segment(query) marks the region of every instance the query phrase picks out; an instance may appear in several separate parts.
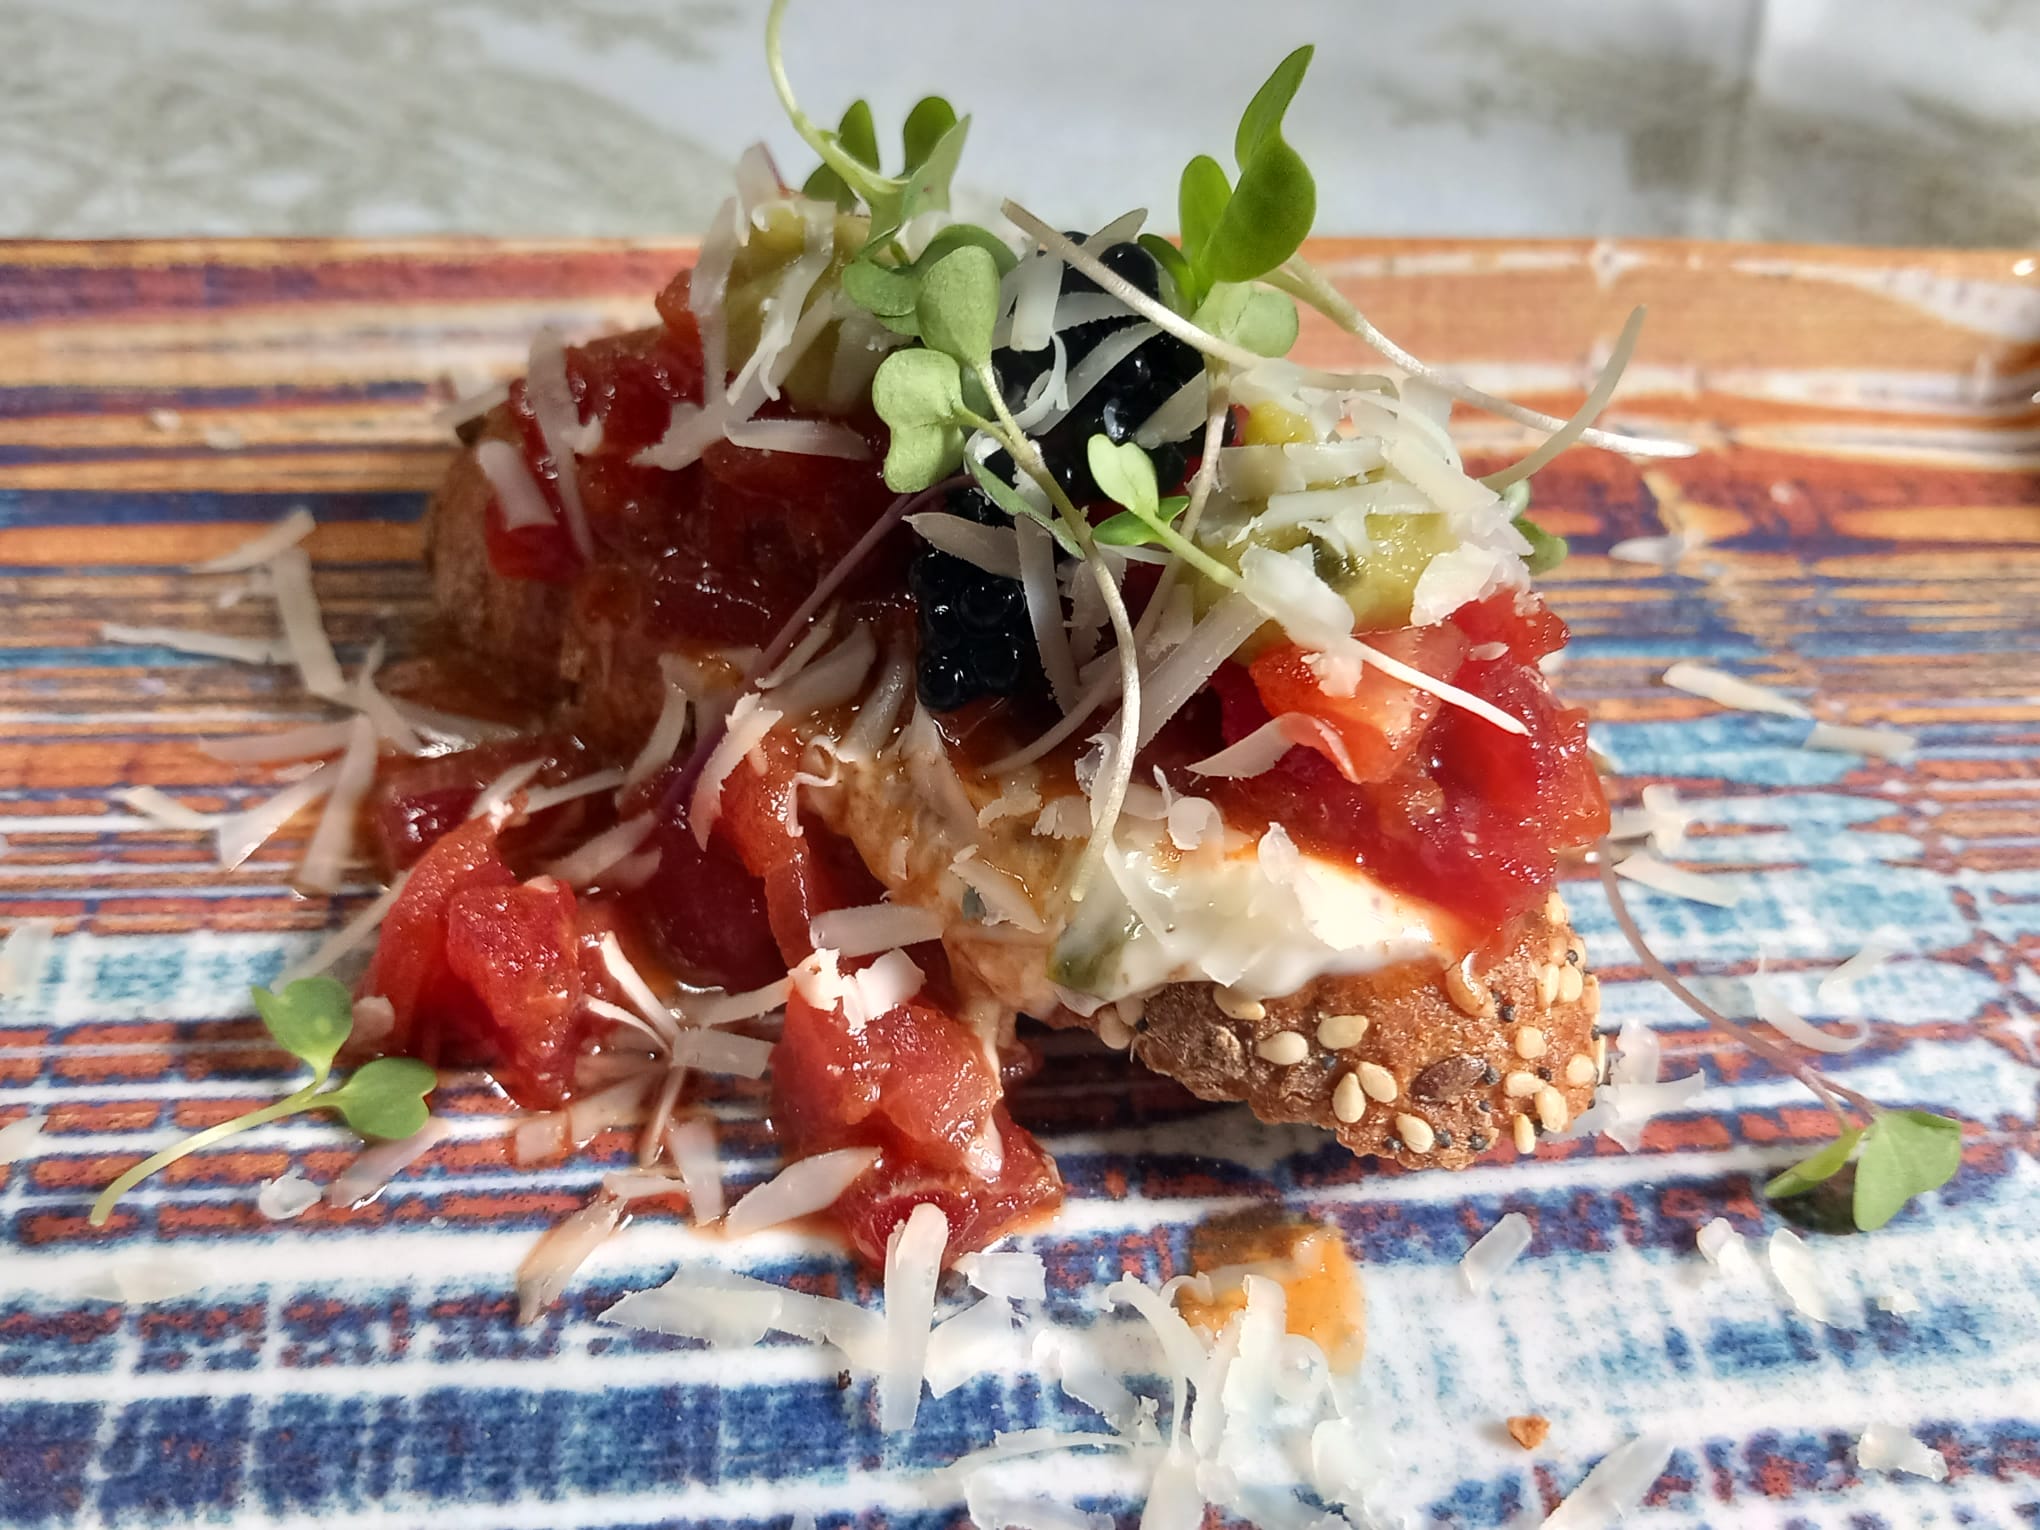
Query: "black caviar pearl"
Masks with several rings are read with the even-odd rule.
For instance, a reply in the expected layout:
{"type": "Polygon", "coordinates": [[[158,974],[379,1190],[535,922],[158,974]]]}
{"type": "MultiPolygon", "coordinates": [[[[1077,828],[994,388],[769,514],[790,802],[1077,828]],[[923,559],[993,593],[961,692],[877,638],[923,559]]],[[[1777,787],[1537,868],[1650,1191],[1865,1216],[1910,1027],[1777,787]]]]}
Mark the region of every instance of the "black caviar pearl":
{"type": "Polygon", "coordinates": [[[972,638],[968,645],[968,662],[977,685],[985,693],[996,695],[1010,694],[1017,686],[1023,674],[1024,658],[1020,645],[1013,636],[1003,633],[987,633],[972,638]]]}
{"type": "Polygon", "coordinates": [[[964,666],[954,652],[941,650],[931,651],[923,647],[918,668],[918,689],[921,700],[930,710],[940,712],[953,710],[973,699],[973,688],[964,666]]]}
{"type": "Polygon", "coordinates": [[[956,607],[965,626],[980,632],[998,631],[1009,625],[1015,617],[1024,613],[1025,596],[1022,587],[1016,580],[991,577],[966,586],[958,598],[956,607]]]}

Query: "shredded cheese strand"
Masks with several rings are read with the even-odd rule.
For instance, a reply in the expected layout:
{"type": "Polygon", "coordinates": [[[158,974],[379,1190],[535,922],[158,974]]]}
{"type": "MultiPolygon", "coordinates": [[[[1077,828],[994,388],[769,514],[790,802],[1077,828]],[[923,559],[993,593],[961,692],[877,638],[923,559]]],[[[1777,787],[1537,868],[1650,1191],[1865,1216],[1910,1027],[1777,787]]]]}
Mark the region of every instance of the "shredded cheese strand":
{"type": "MultiPolygon", "coordinates": [[[[1320,272],[1299,258],[1263,278],[1267,283],[1318,310],[1412,376],[1423,379],[1457,399],[1516,422],[1551,431],[1562,430],[1567,422],[1485,391],[1429,367],[1374,326],[1320,272]]],[[[1639,437],[1587,428],[1580,433],[1579,440],[1633,456],[1659,458],[1685,458],[1696,454],[1698,448],[1688,443],[1639,437]]]]}
{"type": "Polygon", "coordinates": [[[1642,304],[1633,309],[1597,381],[1576,413],[1534,450],[1514,464],[1482,479],[1483,484],[1498,492],[1533,475],[1580,439],[1609,403],[1633,355],[1647,309],[1642,304]]]}

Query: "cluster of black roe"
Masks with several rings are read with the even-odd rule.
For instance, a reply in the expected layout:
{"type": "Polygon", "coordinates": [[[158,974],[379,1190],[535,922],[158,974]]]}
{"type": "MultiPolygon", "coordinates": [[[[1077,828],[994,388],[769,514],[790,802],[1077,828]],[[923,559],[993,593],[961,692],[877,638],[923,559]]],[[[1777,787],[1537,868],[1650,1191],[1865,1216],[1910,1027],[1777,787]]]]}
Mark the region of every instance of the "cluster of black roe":
{"type": "MultiPolygon", "coordinates": [[[[952,711],[982,696],[1008,696],[1046,688],[1021,581],[988,573],[949,554],[925,547],[912,564],[909,585],[917,603],[919,638],[918,689],[922,701],[931,711],[952,711]]],[[[1046,467],[1079,509],[1102,498],[1087,465],[1087,442],[1098,433],[1119,445],[1200,371],[1203,362],[1195,349],[1170,334],[1157,334],[1120,360],[1073,408],[1037,439],[1046,467]]],[[[1052,347],[1029,352],[1000,349],[992,357],[1008,407],[1018,412],[1031,386],[1053,363],[1052,347]]],[[[1120,243],[1101,253],[1102,264],[1150,296],[1159,297],[1161,276],[1153,257],[1134,243],[1120,243]]],[[[1139,320],[1129,315],[1093,321],[1060,332],[1072,371],[1106,336],[1139,320]]],[[[1165,494],[1183,481],[1197,431],[1148,449],[1165,494]]],[[[1008,524],[1009,518],[979,489],[972,487],[951,492],[947,509],[988,526],[1008,524]]],[[[1066,294],[1100,291],[1090,277],[1066,266],[1060,289],[1066,294]]],[[[1013,482],[1013,464],[1002,450],[987,461],[991,471],[1013,482]]]]}

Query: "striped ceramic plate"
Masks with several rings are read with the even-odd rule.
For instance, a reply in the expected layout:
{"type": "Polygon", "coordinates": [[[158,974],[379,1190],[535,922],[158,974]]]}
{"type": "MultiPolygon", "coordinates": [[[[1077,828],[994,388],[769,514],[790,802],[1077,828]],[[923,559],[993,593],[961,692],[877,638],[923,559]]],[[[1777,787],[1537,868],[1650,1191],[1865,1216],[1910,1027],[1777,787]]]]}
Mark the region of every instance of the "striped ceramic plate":
{"type": "MultiPolygon", "coordinates": [[[[1761,955],[1799,1007],[1818,1012],[1817,977],[1890,926],[1908,952],[1857,985],[1872,1036],[1832,1070],[1871,1096],[1957,1114],[1966,1126],[1962,1175],[1877,1235],[1810,1240],[1837,1321],[1810,1321],[1765,1277],[1705,1280],[1694,1234],[1717,1215],[1755,1236],[1781,1225],[1755,1187],[1825,1131],[1814,1101],[1677,1007],[1628,956],[1592,881],[1566,891],[1604,980],[1606,1017],[1655,1023],[1671,1076],[1699,1072],[1706,1087],[1628,1151],[1592,1138],[1454,1176],[1396,1174],[1141,1078],[1083,1039],[1058,1037],[1018,1106],[1065,1166],[1069,1207],[1024,1243],[1047,1261],[1047,1316],[1093,1334],[1136,1373],[1159,1370],[1138,1329],[1096,1300],[1107,1280],[1182,1271],[1190,1232],[1214,1213],[1279,1202],[1335,1224],[1365,1268],[1370,1348],[1358,1376],[1381,1501],[1422,1525],[1534,1524],[1613,1445],[1653,1432],[1674,1450],[1634,1523],[1667,1526],[2019,1526],[2040,1518],[2040,1200],[2033,1160],[2040,935],[2040,497],[2031,396],[2040,359],[2040,286],[2014,257],[1664,245],[1329,243],[1318,254],[1387,330],[1423,355],[1563,411],[1632,302],[1654,311],[1619,417],[1697,436],[1703,455],[1649,471],[1579,452],[1539,477],[1542,518],[1574,541],[1553,597],[1577,634],[1559,683],[1592,710],[1622,785],[1673,782],[1698,816],[1683,859],[1744,891],[1732,912],[1642,891],[1634,900],[1660,951],[1734,1010],[1761,955]],[[1906,765],[1804,749],[1805,721],[1724,711],[1658,681],[1682,657],[1790,688],[1830,721],[1900,727],[1920,740],[1906,765]],[[1511,1209],[1535,1228],[1526,1258],[1479,1298],[1454,1269],[1472,1239],[1511,1209]],[[1872,1421],[1911,1431],[1946,1459],[1947,1482],[1861,1471],[1852,1446],[1872,1421]],[[1609,560],[1610,545],[1672,528],[1693,544],[1670,571],[1609,560]],[[1550,1436],[1526,1453],[1501,1429],[1521,1413],[1548,1417],[1550,1436]]],[[[117,790],[146,783],[208,813],[256,801],[274,781],[204,754],[200,741],[310,712],[286,674],[103,637],[104,621],[272,633],[269,604],[184,570],[300,502],[314,509],[318,591],[344,658],[419,612],[419,513],[449,449],[432,411],[457,391],[513,369],[540,321],[581,333],[638,321],[679,251],[637,246],[177,244],[0,248],[0,927],[53,918],[55,949],[0,1006],[0,1121],[42,1117],[36,1154],[0,1171],[0,1523],[548,1526],[957,1524],[962,1488],[944,1466],[1006,1429],[1103,1427],[1020,1357],[925,1405],[911,1436],[880,1435],[872,1390],[829,1350],[784,1340],[735,1354],[599,1323],[618,1294],[712,1263],[871,1303],[877,1293],[835,1249],[788,1235],[721,1243],[659,1213],[638,1217],[539,1324],[514,1327],[509,1277],[533,1240],[629,1153],[622,1133],[537,1173],[510,1166],[501,1100],[476,1080],[446,1091],[451,1135],[366,1210],[265,1220],[255,1191],[289,1167],[328,1181],[353,1151],[338,1131],[307,1122],[237,1138],[144,1186],[116,1232],[89,1233],[83,1212],[115,1163],[270,1095],[288,1068],[245,1014],[245,991],[309,949],[370,890],[306,902],[287,889],[302,823],[226,873],[197,834],[122,825],[117,790]]],[[[1119,1451],[1022,1461],[1006,1479],[1069,1508],[1137,1518],[1139,1467],[1119,1451]]],[[[754,1088],[719,1096],[727,1174],[740,1186],[776,1167],[754,1088]]],[[[1515,429],[1464,420],[1474,456],[1520,448],[1515,429]]]]}

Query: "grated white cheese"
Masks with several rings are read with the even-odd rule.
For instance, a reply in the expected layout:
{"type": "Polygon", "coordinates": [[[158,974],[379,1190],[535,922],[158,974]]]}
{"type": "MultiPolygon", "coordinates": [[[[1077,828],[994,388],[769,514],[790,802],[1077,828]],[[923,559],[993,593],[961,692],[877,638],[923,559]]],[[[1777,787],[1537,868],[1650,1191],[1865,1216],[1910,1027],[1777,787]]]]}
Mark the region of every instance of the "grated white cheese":
{"type": "Polygon", "coordinates": [[[307,507],[300,505],[292,508],[284,516],[253,538],[213,558],[191,565],[190,571],[196,573],[221,573],[246,571],[268,562],[278,553],[303,541],[315,527],[314,517],[307,507]]]}
{"type": "Polygon", "coordinates": [[[1509,1212],[1501,1218],[1470,1247],[1460,1264],[1462,1279],[1468,1290],[1476,1294],[1485,1293],[1496,1279],[1517,1261],[1532,1241],[1532,1229],[1526,1216],[1519,1212],[1509,1212]]]}
{"type": "Polygon", "coordinates": [[[879,1425],[887,1435],[911,1431],[919,1411],[936,1289],[949,1232],[946,1216],[936,1205],[919,1203],[894,1231],[887,1247],[884,1275],[885,1302],[883,1363],[879,1375],[879,1425]]]}
{"type": "Polygon", "coordinates": [[[1205,758],[1187,765],[1187,769],[1201,775],[1224,778],[1254,777],[1272,768],[1293,747],[1312,747],[1327,755],[1350,781],[1359,777],[1342,737],[1320,718],[1307,713],[1289,712],[1276,716],[1236,742],[1205,758]]]}
{"type": "Polygon", "coordinates": [[[605,971],[618,986],[633,1008],[661,1039],[669,1045],[678,1031],[680,1021],[670,1008],[657,998],[644,978],[623,950],[614,931],[605,931],[599,943],[599,951],[605,971]]]}
{"type": "Polygon", "coordinates": [[[288,644],[270,640],[249,638],[231,634],[153,626],[136,626],[114,623],[101,623],[100,630],[103,641],[139,647],[152,647],[251,664],[268,665],[286,663],[292,658],[292,651],[288,644]]]}
{"type": "Polygon", "coordinates": [[[1894,956],[1912,949],[1912,941],[1905,933],[1890,926],[1881,926],[1868,938],[1857,952],[1820,979],[1815,992],[1822,1004],[1838,1007],[1852,1000],[1855,981],[1875,970],[1894,956]]]}
{"type": "Polygon", "coordinates": [[[1916,750],[1917,740],[1914,735],[1891,729],[1844,726],[1817,721],[1802,744],[1807,750],[1852,754],[1898,762],[1908,759],[1916,750]]]}
{"type": "Polygon", "coordinates": [[[1739,885],[1724,877],[1697,873],[1664,861],[1648,851],[1638,850],[1614,863],[1613,869],[1617,875],[1670,895],[1723,908],[1733,908],[1740,902],[1742,891],[1739,885]]]}
{"type": "Polygon", "coordinates": [[[710,1118],[695,1116],[671,1125],[665,1133],[666,1147],[689,1198],[691,1219],[698,1226],[718,1221],[724,1215],[725,1205],[715,1126],[710,1118]]]}
{"type": "Polygon", "coordinates": [[[744,1236],[825,1210],[878,1161],[880,1150],[874,1147],[853,1147],[823,1153],[793,1162],[768,1181],[750,1190],[728,1212],[723,1223],[731,1236],[744,1236]]]}
{"type": "Polygon", "coordinates": [[[179,1299],[203,1289],[214,1280],[213,1271],[200,1263],[156,1252],[118,1260],[89,1278],[78,1294],[89,1300],[110,1300],[131,1305],[146,1305],[179,1299]]]}
{"type": "Polygon", "coordinates": [[[518,1324],[529,1325],[552,1305],[587,1259],[616,1231],[625,1209],[625,1202],[599,1193],[590,1204],[551,1228],[532,1249],[517,1271],[518,1324]]]}
{"type": "Polygon", "coordinates": [[[1797,1014],[1775,990],[1769,979],[1760,975],[1748,980],[1758,1018],[1767,1023],[1792,1040],[1811,1049],[1832,1055],[1854,1051],[1870,1039],[1871,1031],[1868,1022],[1860,1019],[1852,1029],[1838,1034],[1824,1030],[1797,1014]]]}
{"type": "Polygon", "coordinates": [[[343,721],[312,724],[234,739],[204,740],[199,747],[208,757],[230,763],[269,763],[300,760],[334,754],[345,747],[350,730],[349,722],[343,721]]]}
{"type": "Polygon", "coordinates": [[[309,956],[287,968],[276,981],[279,988],[294,980],[327,971],[343,958],[367,942],[399,899],[409,876],[408,868],[397,873],[387,888],[340,927],[327,936],[309,956]]]}
{"type": "Polygon", "coordinates": [[[945,512],[922,512],[905,518],[923,540],[939,550],[996,576],[1014,579],[1021,578],[1021,559],[1016,525],[985,525],[962,516],[945,512]]]}
{"type": "Polygon", "coordinates": [[[1685,535],[1667,534],[1656,536],[1623,539],[1610,546],[1607,556],[1614,561],[1656,567],[1665,572],[1671,572],[1692,545],[1685,535]]]}
{"type": "Polygon", "coordinates": [[[1800,703],[1771,688],[1759,685],[1723,671],[1691,661],[1680,661],[1670,666],[1662,677],[1667,685],[1731,709],[1754,711],[1801,719],[1810,718],[1812,714],[1800,703]]]}
{"type": "Polygon", "coordinates": [[[414,757],[424,752],[425,744],[419,733],[393,700],[375,686],[374,677],[383,659],[384,641],[378,636],[370,645],[353,679],[339,701],[370,718],[379,737],[403,754],[414,757]]]}
{"type": "Polygon", "coordinates": [[[863,436],[848,426],[831,421],[804,419],[755,419],[728,425],[723,435],[731,444],[747,449],[796,455],[818,456],[852,460],[867,460],[871,455],[870,446],[863,436]]]}
{"type": "Polygon", "coordinates": [[[248,809],[221,816],[215,828],[217,859],[223,869],[231,870],[242,864],[256,849],[284,827],[299,812],[329,792],[338,774],[338,766],[328,762],[279,792],[248,809]]]}
{"type": "Polygon", "coordinates": [[[346,684],[325,629],[313,584],[309,557],[301,546],[291,546],[269,558],[267,564],[289,654],[299,673],[303,688],[312,695],[331,700],[341,700],[346,684]]]}
{"type": "Polygon", "coordinates": [[[565,856],[544,867],[547,874],[577,889],[593,884],[634,854],[650,835],[656,823],[656,815],[649,811],[624,820],[594,836],[565,856]]]}
{"type": "Polygon", "coordinates": [[[324,1193],[327,1204],[337,1208],[350,1208],[371,1202],[400,1173],[451,1133],[448,1121],[432,1116],[419,1131],[406,1138],[378,1142],[365,1148],[329,1186],[324,1193]]]}
{"type": "Polygon", "coordinates": [[[1075,663],[1064,621],[1060,590],[1054,570],[1054,541],[1047,529],[1029,517],[1015,519],[1020,576],[1033,635],[1056,704],[1067,713],[1077,704],[1079,694],[1075,663]]]}
{"type": "Polygon", "coordinates": [[[266,1219],[279,1221],[294,1219],[321,1200],[322,1191],[294,1169],[281,1176],[265,1182],[257,1196],[257,1209],[266,1219]]]}
{"type": "Polygon", "coordinates": [[[1609,1452],[1566,1499],[1543,1522],[1543,1530],[1602,1530],[1622,1520],[1644,1498],[1669,1464],[1673,1443],[1663,1436],[1643,1435],[1609,1452]]]}
{"type": "Polygon", "coordinates": [[[351,722],[349,744],[338,762],[324,809],[295,874],[295,883],[302,891],[330,895],[339,889],[352,845],[359,808],[373,783],[378,753],[378,733],[367,716],[357,715],[351,722]]]}
{"type": "Polygon", "coordinates": [[[682,1266],[663,1286],[627,1295],[599,1316],[600,1322],[700,1339],[716,1348],[745,1348],[757,1343],[767,1331],[775,1330],[834,1344],[859,1369],[872,1370],[880,1357],[882,1322],[876,1315],[847,1301],[810,1295],[727,1270],[682,1266]]]}
{"type": "Polygon", "coordinates": [[[209,832],[217,825],[217,816],[196,810],[170,797],[154,786],[141,785],[120,790],[113,794],[115,799],[152,822],[173,829],[209,832]]]}
{"type": "Polygon", "coordinates": [[[1926,1445],[1901,1426],[1879,1422],[1868,1425],[1855,1446],[1857,1464],[1865,1471],[1900,1472],[1926,1477],[1936,1482],[1945,1481],[1949,1473],[1948,1463],[1942,1453],[1926,1445]]]}
{"type": "Polygon", "coordinates": [[[0,1166],[10,1165],[39,1157],[47,1145],[42,1136],[44,1119],[41,1115],[30,1115],[15,1120],[0,1128],[0,1166]]]}
{"type": "Polygon", "coordinates": [[[1455,612],[1504,588],[1528,588],[1528,571],[1520,558],[1513,554],[1468,542],[1430,558],[1412,591],[1410,625],[1425,626],[1441,622],[1455,612]]]}
{"type": "Polygon", "coordinates": [[[576,443],[582,429],[579,408],[573,397],[562,338],[549,326],[539,327],[529,347],[525,393],[546,451],[554,465],[556,485],[569,534],[582,560],[592,559],[594,549],[580,485],[576,443]]]}
{"type": "Polygon", "coordinates": [[[840,959],[858,957],[940,939],[944,925],[943,917],[935,911],[899,904],[885,903],[832,910],[816,915],[810,923],[810,941],[816,948],[832,948],[840,959]]]}
{"type": "Polygon", "coordinates": [[[791,978],[782,978],[759,988],[735,993],[687,994],[681,1002],[683,1012],[690,1024],[706,1027],[722,1026],[768,1013],[784,1004],[791,990],[791,978]]]}
{"type": "Polygon", "coordinates": [[[1708,1264],[1724,1274],[1737,1274],[1755,1271],[1755,1264],[1746,1239],[1724,1218],[1717,1216],[1700,1229],[1696,1236],[1696,1247],[1708,1264]]]}
{"type": "Polygon", "coordinates": [[[748,1078],[762,1077],[768,1066],[773,1044],[766,1040],[727,1031],[702,1027],[682,1029],[671,1041],[670,1055],[673,1062],[706,1074],[748,1078]]]}
{"type": "Polygon", "coordinates": [[[551,503],[545,496],[521,451],[509,441],[490,436],[475,447],[474,461],[492,490],[506,530],[513,531],[557,524],[557,517],[551,503]]]}
{"type": "Polygon", "coordinates": [[[534,816],[547,810],[584,797],[610,792],[623,784],[625,771],[612,767],[553,786],[534,789],[527,793],[524,805],[525,813],[534,816]]]}
{"type": "Polygon", "coordinates": [[[511,766],[491,780],[478,791],[467,816],[470,820],[486,817],[500,824],[508,821],[513,812],[516,796],[545,766],[545,760],[540,758],[524,761],[511,766]]]}
{"type": "Polygon", "coordinates": [[[626,772],[623,784],[625,791],[646,781],[671,762],[687,734],[690,720],[690,697],[682,667],[669,661],[671,656],[661,655],[660,664],[665,684],[660,713],[651,732],[626,772]]]}
{"type": "Polygon", "coordinates": [[[1040,1256],[1022,1251],[983,1251],[962,1255],[954,1266],[974,1288],[988,1296],[999,1297],[1012,1301],[1041,1301],[1046,1299],[1046,1265],[1040,1256]]]}
{"type": "Polygon", "coordinates": [[[782,712],[765,706],[757,693],[749,692],[736,703],[727,720],[725,733],[708,755],[690,802],[689,825],[698,846],[705,849],[721,810],[721,793],[731,773],[750,751],[758,745],[781,720],[782,712]]]}
{"type": "Polygon", "coordinates": [[[1795,1308],[1804,1315],[1823,1325],[1844,1326],[1838,1306],[1823,1280],[1817,1262],[1802,1240],[1787,1229],[1779,1228],[1773,1232],[1765,1248],[1770,1267],[1795,1308]]]}
{"type": "Polygon", "coordinates": [[[974,1378],[1023,1361],[1026,1355],[1020,1344],[1015,1313],[1009,1301],[995,1296],[988,1296],[939,1323],[930,1335],[925,1368],[930,1396],[942,1398],[974,1378]]]}

